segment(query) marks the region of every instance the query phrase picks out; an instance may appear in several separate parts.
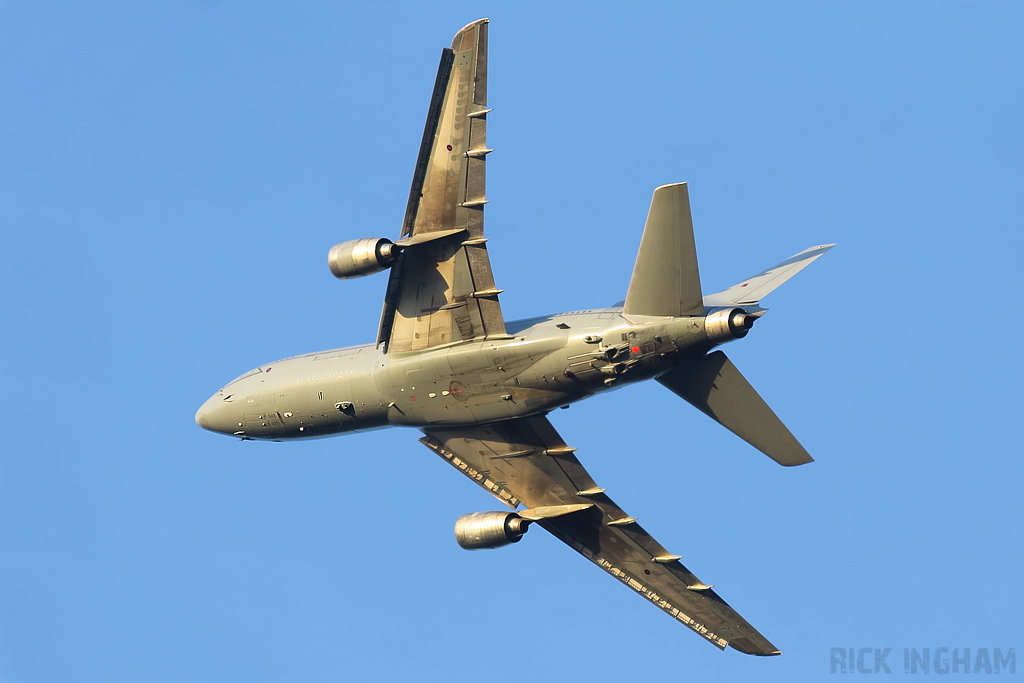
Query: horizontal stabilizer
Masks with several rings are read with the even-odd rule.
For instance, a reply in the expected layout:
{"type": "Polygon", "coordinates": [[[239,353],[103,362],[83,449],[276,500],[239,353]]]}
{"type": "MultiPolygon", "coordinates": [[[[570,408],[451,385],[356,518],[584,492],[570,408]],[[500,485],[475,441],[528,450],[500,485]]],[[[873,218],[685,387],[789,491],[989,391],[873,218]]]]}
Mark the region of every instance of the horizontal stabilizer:
{"type": "Polygon", "coordinates": [[[624,305],[624,314],[631,315],[668,316],[703,315],[700,282],[687,187],[686,182],[658,187],[654,193],[637,258],[624,305]]]}
{"type": "Polygon", "coordinates": [[[704,306],[711,307],[755,304],[795,275],[834,246],[832,243],[809,248],[725,290],[703,297],[704,306]]]}
{"type": "Polygon", "coordinates": [[[812,458],[722,351],[717,351],[693,362],[679,367],[657,378],[659,382],[781,465],[792,466],[813,462],[812,458]]]}

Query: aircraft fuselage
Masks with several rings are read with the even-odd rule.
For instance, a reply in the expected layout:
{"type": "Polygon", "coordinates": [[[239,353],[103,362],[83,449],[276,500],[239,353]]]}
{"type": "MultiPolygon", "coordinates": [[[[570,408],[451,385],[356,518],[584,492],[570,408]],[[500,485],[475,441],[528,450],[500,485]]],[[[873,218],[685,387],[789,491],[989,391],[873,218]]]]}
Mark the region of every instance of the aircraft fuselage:
{"type": "Polygon", "coordinates": [[[714,346],[737,337],[720,324],[730,309],[708,310],[705,316],[664,317],[624,316],[621,307],[573,312],[507,323],[508,335],[407,353],[387,353],[370,345],[331,350],[294,357],[261,366],[222,388],[199,409],[195,421],[206,429],[246,439],[278,440],[319,437],[396,425],[412,426],[477,424],[548,412],[603,391],[661,374],[687,358],[702,355],[714,346]]]}

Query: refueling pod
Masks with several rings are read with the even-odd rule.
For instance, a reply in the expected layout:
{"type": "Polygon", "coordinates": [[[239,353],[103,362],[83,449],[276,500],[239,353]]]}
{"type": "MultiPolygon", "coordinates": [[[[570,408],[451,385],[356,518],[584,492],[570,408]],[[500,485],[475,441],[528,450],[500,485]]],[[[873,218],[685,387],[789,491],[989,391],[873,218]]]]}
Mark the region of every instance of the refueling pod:
{"type": "Polygon", "coordinates": [[[350,279],[368,275],[385,270],[393,264],[400,250],[396,245],[386,238],[364,238],[340,243],[331,248],[328,257],[328,264],[333,275],[340,279],[350,279]]]}
{"type": "Polygon", "coordinates": [[[461,516],[457,521],[455,527],[455,535],[458,543],[462,548],[470,550],[495,548],[518,542],[526,532],[530,521],[522,518],[514,512],[478,512],[461,516]]]}

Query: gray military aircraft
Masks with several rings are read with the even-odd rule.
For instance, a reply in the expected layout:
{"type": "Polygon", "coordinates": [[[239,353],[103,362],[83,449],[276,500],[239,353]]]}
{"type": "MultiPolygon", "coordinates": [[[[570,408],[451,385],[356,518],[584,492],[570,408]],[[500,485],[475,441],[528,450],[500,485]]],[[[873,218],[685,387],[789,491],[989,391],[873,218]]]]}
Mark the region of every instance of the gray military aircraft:
{"type": "Polygon", "coordinates": [[[517,542],[535,523],[719,648],[732,647],[746,654],[777,655],[781,652],[653,538],[594,481],[548,420],[548,412],[624,384],[652,378],[785,467],[812,462],[809,454],[717,346],[746,336],[764,311],[759,301],[834,245],[814,246],[724,291],[702,297],[686,183],[666,185],[655,190],[627,295],[621,306],[557,314],[510,322],[503,319],[484,234],[487,99],[487,19],[466,25],[441,55],[400,239],[370,238],[340,243],[329,250],[329,269],[341,280],[390,270],[377,338],[374,344],[301,355],[257,367],[223,387],[200,407],[195,420],[204,429],[246,439],[278,440],[319,437],[395,425],[419,428],[424,445],[496,497],[509,510],[466,514],[455,523],[456,540],[466,549],[494,548],[517,542]]]}

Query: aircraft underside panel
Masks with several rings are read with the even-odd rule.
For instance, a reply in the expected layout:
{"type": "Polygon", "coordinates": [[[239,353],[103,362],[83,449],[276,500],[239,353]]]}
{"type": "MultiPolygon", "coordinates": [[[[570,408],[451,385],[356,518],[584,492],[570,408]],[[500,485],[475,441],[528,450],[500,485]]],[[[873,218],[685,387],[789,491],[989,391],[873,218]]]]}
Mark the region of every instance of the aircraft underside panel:
{"type": "Polygon", "coordinates": [[[544,508],[548,506],[585,505],[587,509],[537,523],[598,566],[721,649],[729,645],[744,653],[762,655],[780,654],[778,650],[717,595],[710,587],[705,585],[620,508],[597,485],[545,417],[532,417],[485,425],[456,428],[427,428],[421,442],[510,507],[544,508]]]}

